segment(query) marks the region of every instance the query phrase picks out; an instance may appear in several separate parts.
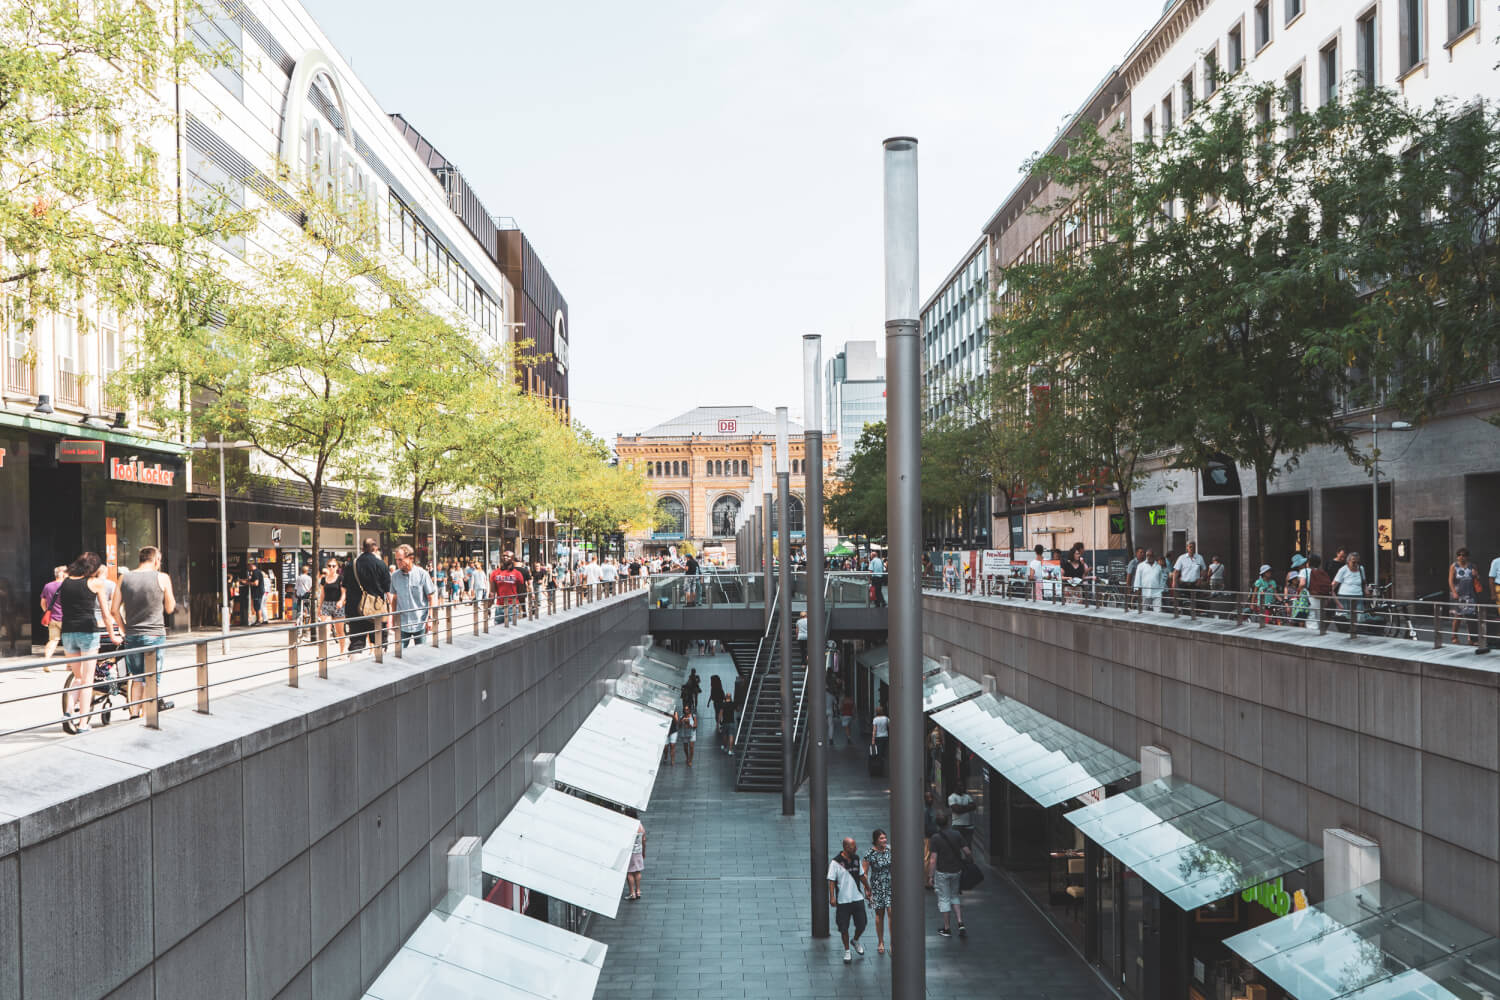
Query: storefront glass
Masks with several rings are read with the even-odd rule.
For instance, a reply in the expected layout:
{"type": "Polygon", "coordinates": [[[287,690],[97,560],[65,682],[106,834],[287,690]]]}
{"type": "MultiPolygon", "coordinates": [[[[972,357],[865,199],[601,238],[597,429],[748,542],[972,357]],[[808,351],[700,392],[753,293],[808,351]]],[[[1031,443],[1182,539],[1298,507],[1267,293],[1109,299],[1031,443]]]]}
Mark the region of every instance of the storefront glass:
{"type": "Polygon", "coordinates": [[[105,557],[112,579],[117,579],[120,572],[134,569],[138,561],[139,550],[146,546],[161,547],[161,507],[158,503],[139,501],[108,501],[105,506],[105,557]]]}

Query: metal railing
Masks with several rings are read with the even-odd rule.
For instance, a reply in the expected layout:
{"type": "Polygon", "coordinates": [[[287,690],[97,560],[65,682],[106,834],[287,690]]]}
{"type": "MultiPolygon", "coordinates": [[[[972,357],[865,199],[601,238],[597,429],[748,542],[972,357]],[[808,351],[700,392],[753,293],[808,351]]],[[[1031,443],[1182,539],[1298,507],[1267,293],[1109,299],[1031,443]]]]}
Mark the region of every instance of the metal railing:
{"type": "MultiPolygon", "coordinates": [[[[776,644],[779,637],[780,617],[776,610],[779,604],[780,594],[779,590],[773,593],[770,620],[759,641],[746,687],[746,705],[737,707],[738,715],[734,740],[735,746],[744,748],[744,727],[753,716],[758,705],[760,690],[765,676],[769,671],[771,659],[776,655],[776,644]]],[[[740,764],[736,771],[744,770],[744,752],[742,748],[740,764]]]]}
{"type": "Polygon", "coordinates": [[[57,397],[59,402],[80,407],[84,402],[83,378],[79,373],[60,368],[57,373],[57,397]]]}
{"type": "Polygon", "coordinates": [[[625,577],[612,584],[578,584],[531,591],[514,599],[489,597],[437,603],[422,609],[293,622],[238,631],[229,636],[202,634],[161,644],[127,649],[108,644],[96,652],[0,666],[0,674],[62,667],[62,685],[0,699],[0,711],[44,703],[49,699],[60,699],[62,715],[47,712],[0,730],[0,738],[60,726],[71,735],[80,721],[107,725],[115,713],[139,714],[148,728],[159,729],[163,699],[190,698],[197,713],[209,714],[215,690],[284,673],[289,687],[299,687],[305,673],[327,680],[332,664],[371,656],[376,663],[403,658],[408,643],[450,645],[461,635],[480,636],[518,626],[520,622],[572,611],[619,594],[644,591],[644,577],[625,577]],[[244,650],[245,642],[285,635],[285,642],[244,650]],[[80,690],[87,703],[82,712],[73,713],[70,706],[80,690]],[[141,673],[129,674],[126,659],[140,657],[141,673]],[[165,663],[167,654],[188,652],[185,662],[165,663]],[[416,614],[418,628],[406,629],[416,614]],[[213,646],[220,646],[221,656],[211,656],[213,646]],[[368,626],[349,631],[348,625],[368,626]],[[238,663],[249,671],[232,669],[238,663]]]}
{"type": "Polygon", "coordinates": [[[1389,584],[1364,595],[1314,595],[1284,590],[1241,591],[1180,587],[1145,593],[1103,577],[1087,577],[1077,583],[1051,576],[1036,581],[1021,573],[981,578],[973,588],[952,589],[940,576],[923,577],[924,592],[946,594],[960,593],[986,600],[1077,607],[1119,612],[1122,618],[1153,616],[1257,626],[1261,628],[1299,628],[1327,635],[1330,631],[1346,635],[1349,640],[1384,638],[1419,643],[1437,650],[1447,645],[1472,645],[1477,652],[1488,652],[1494,639],[1500,639],[1500,619],[1493,604],[1438,599],[1437,593],[1406,601],[1391,599],[1389,584]]]}
{"type": "Polygon", "coordinates": [[[5,392],[27,396],[33,395],[34,389],[34,365],[23,357],[7,356],[5,371],[5,392]]]}
{"type": "MultiPolygon", "coordinates": [[[[763,608],[767,588],[763,574],[704,573],[696,576],[678,574],[651,577],[650,604],[652,608],[763,608]]],[[[870,593],[872,576],[865,572],[831,571],[826,576],[826,598],[829,607],[871,607],[873,603],[870,593]]],[[[790,598],[794,603],[806,601],[807,573],[794,573],[791,577],[790,598]]]]}

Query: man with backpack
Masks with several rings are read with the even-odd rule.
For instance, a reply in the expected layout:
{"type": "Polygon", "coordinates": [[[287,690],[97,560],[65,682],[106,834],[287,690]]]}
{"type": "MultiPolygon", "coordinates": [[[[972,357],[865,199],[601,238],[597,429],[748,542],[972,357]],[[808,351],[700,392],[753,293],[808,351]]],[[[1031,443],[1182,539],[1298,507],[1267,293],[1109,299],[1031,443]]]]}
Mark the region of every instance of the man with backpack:
{"type": "Polygon", "coordinates": [[[1320,555],[1313,553],[1307,557],[1307,572],[1305,591],[1308,601],[1307,628],[1315,631],[1320,629],[1320,612],[1325,599],[1333,595],[1332,580],[1322,568],[1322,561],[1320,555]]]}
{"type": "Polygon", "coordinates": [[[946,938],[953,936],[949,924],[949,911],[954,913],[960,938],[966,936],[966,927],[963,920],[961,905],[961,882],[964,863],[971,853],[962,836],[950,828],[951,818],[949,812],[943,811],[936,816],[938,830],[929,840],[935,868],[934,879],[938,909],[943,921],[939,935],[946,938]]]}

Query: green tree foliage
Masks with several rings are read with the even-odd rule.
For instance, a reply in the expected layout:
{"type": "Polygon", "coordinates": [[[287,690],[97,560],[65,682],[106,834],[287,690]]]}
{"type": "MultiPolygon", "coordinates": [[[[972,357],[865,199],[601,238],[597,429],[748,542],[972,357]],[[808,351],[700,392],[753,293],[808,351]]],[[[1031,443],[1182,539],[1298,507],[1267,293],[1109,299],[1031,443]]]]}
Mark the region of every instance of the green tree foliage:
{"type": "Polygon", "coordinates": [[[870,423],[864,427],[838,482],[829,484],[825,505],[826,519],[843,534],[870,537],[883,537],[887,530],[886,454],[886,423],[870,423]]]}

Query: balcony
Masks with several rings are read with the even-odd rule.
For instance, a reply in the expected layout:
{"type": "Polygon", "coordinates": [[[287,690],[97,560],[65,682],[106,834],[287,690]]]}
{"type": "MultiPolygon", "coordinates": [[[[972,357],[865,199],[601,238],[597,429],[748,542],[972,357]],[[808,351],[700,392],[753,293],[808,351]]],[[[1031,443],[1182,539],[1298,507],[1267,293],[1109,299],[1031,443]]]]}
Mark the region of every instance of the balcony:
{"type": "Polygon", "coordinates": [[[82,376],[78,373],[60,369],[57,376],[57,399],[60,404],[78,407],[84,406],[84,388],[82,376]]]}
{"type": "Polygon", "coordinates": [[[34,395],[34,365],[23,357],[6,357],[4,389],[7,394],[26,396],[34,395]]]}

